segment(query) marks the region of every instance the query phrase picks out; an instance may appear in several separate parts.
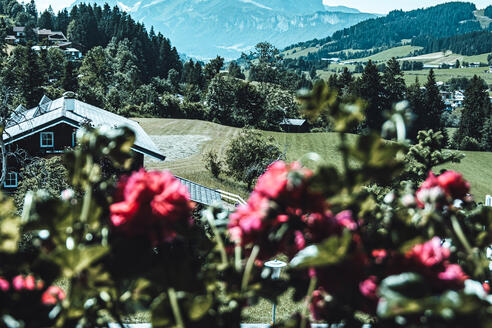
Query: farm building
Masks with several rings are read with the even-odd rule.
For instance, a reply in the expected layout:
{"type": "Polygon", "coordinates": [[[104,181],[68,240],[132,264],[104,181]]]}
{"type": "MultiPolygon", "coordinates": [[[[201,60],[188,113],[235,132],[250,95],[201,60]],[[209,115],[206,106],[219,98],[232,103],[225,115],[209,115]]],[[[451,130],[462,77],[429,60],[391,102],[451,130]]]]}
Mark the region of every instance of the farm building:
{"type": "MultiPolygon", "coordinates": [[[[88,123],[95,127],[101,127],[109,124],[113,127],[129,127],[135,134],[135,141],[132,149],[134,153],[134,171],[144,166],[144,155],[162,161],[166,158],[152,140],[137,122],[80,101],[74,98],[74,93],[68,92],[58,99],[52,100],[44,96],[36,107],[28,109],[20,105],[11,116],[2,137],[9,152],[13,152],[17,149],[24,149],[30,157],[48,157],[63,154],[65,150],[76,146],[76,134],[77,130],[88,123]]],[[[185,184],[189,190],[193,201],[208,205],[222,198],[218,192],[186,180],[185,184]]],[[[16,190],[20,178],[19,174],[22,164],[10,156],[7,162],[7,174],[3,187],[8,193],[16,190]]]]}
{"type": "Polygon", "coordinates": [[[309,125],[306,119],[299,119],[285,118],[280,124],[281,129],[286,132],[293,133],[299,133],[308,132],[309,130],[309,125]]]}

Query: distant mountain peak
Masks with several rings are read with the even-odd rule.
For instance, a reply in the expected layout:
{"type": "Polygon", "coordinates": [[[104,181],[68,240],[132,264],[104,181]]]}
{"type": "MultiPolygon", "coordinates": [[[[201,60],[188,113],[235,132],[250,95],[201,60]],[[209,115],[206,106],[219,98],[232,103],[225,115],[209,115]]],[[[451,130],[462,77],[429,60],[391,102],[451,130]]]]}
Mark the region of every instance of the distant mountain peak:
{"type": "Polygon", "coordinates": [[[102,5],[107,2],[111,6],[117,5],[120,9],[126,11],[136,20],[145,23],[148,29],[153,25],[155,30],[169,38],[179,51],[196,58],[208,59],[219,55],[228,59],[234,59],[240,56],[242,52],[253,48],[258,42],[267,41],[280,48],[296,42],[325,37],[340,29],[351,26],[363,20],[376,17],[371,14],[359,13],[356,9],[349,13],[350,8],[340,7],[336,10],[327,10],[321,0],[244,0],[90,0],[77,0],[74,5],[84,2],[95,3],[102,5]]]}
{"type": "Polygon", "coordinates": [[[358,9],[352,8],[345,6],[334,6],[324,5],[325,10],[331,12],[335,12],[354,13],[361,13],[358,9]]]}

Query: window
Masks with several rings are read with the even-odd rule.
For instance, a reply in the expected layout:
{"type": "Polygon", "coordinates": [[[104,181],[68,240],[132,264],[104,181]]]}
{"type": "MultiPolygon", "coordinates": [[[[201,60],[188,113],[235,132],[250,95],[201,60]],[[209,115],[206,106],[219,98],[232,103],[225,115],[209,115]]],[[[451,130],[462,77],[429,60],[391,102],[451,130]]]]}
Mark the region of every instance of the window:
{"type": "Polygon", "coordinates": [[[54,133],[52,132],[41,132],[40,135],[40,147],[54,147],[54,133]]]}
{"type": "Polygon", "coordinates": [[[15,172],[7,172],[6,177],[4,183],[4,187],[17,187],[18,185],[17,177],[17,173],[15,172]]]}
{"type": "Polygon", "coordinates": [[[76,140],[76,136],[77,132],[75,131],[73,132],[72,133],[72,147],[75,147],[77,143],[76,140]]]}

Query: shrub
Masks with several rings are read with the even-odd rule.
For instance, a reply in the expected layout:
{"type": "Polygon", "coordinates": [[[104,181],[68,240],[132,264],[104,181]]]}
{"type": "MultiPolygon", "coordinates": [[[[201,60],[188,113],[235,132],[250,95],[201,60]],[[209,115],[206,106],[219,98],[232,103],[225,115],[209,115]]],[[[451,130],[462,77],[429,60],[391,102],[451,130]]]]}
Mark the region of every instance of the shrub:
{"type": "Polygon", "coordinates": [[[465,136],[459,145],[459,149],[463,150],[472,151],[476,151],[480,150],[480,144],[475,138],[467,136],[465,136]]]}
{"type": "Polygon", "coordinates": [[[223,169],[223,165],[222,162],[218,157],[217,152],[213,150],[211,150],[204,155],[205,166],[208,171],[216,178],[218,178],[223,169]]]}
{"type": "Polygon", "coordinates": [[[256,178],[265,171],[268,166],[275,161],[282,158],[282,153],[272,138],[266,138],[258,131],[250,129],[243,129],[239,135],[230,142],[225,154],[225,160],[227,164],[229,174],[238,180],[246,183],[249,189],[256,178]]]}

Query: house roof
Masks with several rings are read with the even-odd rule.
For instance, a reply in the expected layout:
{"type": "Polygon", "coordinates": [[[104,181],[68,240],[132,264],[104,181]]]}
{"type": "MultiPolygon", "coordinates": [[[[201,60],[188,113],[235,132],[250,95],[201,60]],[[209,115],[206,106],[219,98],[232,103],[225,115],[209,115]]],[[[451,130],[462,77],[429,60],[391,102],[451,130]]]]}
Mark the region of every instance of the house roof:
{"type": "Polygon", "coordinates": [[[25,27],[21,26],[14,26],[13,28],[13,32],[23,32],[25,31],[25,27]]]}
{"type": "Polygon", "coordinates": [[[110,125],[114,127],[128,127],[134,131],[136,137],[134,145],[132,149],[137,152],[153,157],[160,160],[164,160],[165,156],[161,154],[158,148],[137,122],[88,104],[78,100],[66,97],[61,97],[53,101],[44,95],[38,106],[31,109],[27,109],[22,106],[18,107],[11,116],[3,135],[6,144],[12,143],[38,132],[59,124],[64,123],[71,125],[77,128],[88,121],[95,127],[110,125]]]}
{"type": "Polygon", "coordinates": [[[181,183],[185,185],[188,189],[190,193],[190,199],[195,202],[210,206],[217,202],[221,202],[221,196],[219,192],[213,189],[202,186],[186,179],[179,177],[175,177],[180,180],[181,183]]]}
{"type": "Polygon", "coordinates": [[[286,118],[280,123],[283,125],[290,125],[297,126],[301,126],[307,121],[304,119],[294,119],[286,118]]]}

